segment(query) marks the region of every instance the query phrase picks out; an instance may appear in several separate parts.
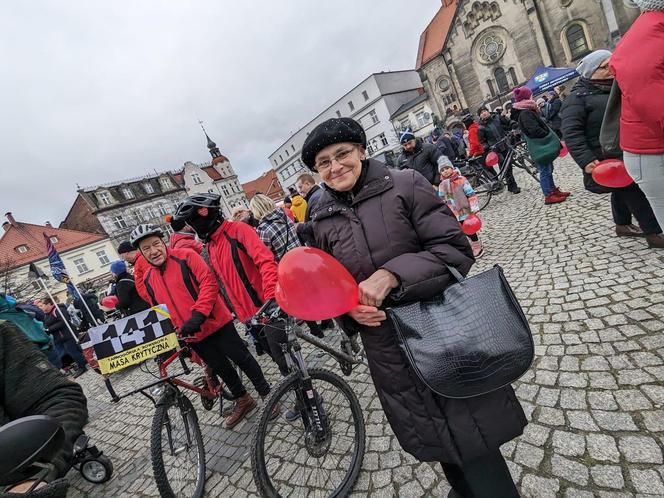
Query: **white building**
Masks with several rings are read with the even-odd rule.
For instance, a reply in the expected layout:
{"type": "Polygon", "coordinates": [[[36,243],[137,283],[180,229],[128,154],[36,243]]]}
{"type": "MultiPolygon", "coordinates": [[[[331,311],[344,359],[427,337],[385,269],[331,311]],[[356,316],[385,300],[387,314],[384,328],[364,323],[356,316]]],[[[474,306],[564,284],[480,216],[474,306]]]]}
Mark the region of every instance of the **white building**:
{"type": "Polygon", "coordinates": [[[412,100],[399,107],[391,116],[391,120],[396,130],[403,130],[407,128],[411,129],[417,138],[423,138],[429,135],[434,129],[433,110],[426,92],[412,100]]]}
{"type": "Polygon", "coordinates": [[[269,156],[270,163],[275,170],[284,189],[294,185],[299,175],[310,170],[301,161],[301,150],[306,137],[318,124],[335,117],[350,117],[361,123],[367,135],[367,152],[370,157],[376,157],[399,146],[397,134],[390,119],[393,113],[405,103],[417,97],[422,91],[422,83],[417,72],[413,70],[402,71],[374,73],[368,77],[302,127],[269,156]]]}

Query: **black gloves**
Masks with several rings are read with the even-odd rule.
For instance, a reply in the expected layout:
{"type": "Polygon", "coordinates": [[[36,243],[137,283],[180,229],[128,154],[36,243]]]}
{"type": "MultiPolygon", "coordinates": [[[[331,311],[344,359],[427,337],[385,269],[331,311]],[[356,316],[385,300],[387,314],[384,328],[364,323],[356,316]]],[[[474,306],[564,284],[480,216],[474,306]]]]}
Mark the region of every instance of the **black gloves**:
{"type": "Polygon", "coordinates": [[[194,310],[191,315],[190,319],[185,322],[180,329],[179,333],[182,338],[190,337],[194,335],[199,331],[201,326],[207,318],[206,316],[198,311],[194,310]]]}

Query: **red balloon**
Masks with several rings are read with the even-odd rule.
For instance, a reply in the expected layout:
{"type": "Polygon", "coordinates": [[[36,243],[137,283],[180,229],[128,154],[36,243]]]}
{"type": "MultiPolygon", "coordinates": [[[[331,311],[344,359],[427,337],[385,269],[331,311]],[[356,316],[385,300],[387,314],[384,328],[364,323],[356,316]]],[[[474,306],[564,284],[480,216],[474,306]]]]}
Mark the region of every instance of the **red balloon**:
{"type": "Polygon", "coordinates": [[[608,159],[600,162],[592,171],[592,177],[596,183],[607,187],[618,188],[625,187],[632,184],[633,180],[629,175],[622,160],[616,159],[608,159]]]}
{"type": "Polygon", "coordinates": [[[323,320],[341,316],[357,306],[359,302],[359,289],[356,281],[344,266],[330,255],[318,249],[306,247],[299,247],[288,252],[280,261],[278,271],[278,285],[275,296],[278,304],[288,314],[299,319],[310,321],[323,320]]]}
{"type": "Polygon", "coordinates": [[[110,296],[105,296],[101,301],[102,306],[112,309],[116,307],[118,303],[118,299],[117,296],[112,295],[110,296]]]}
{"type": "Polygon", "coordinates": [[[480,231],[481,227],[482,227],[482,223],[479,217],[474,214],[469,215],[463,222],[461,226],[463,232],[467,235],[473,235],[480,231]]]}
{"type": "Polygon", "coordinates": [[[485,161],[486,166],[491,167],[496,166],[499,162],[499,157],[497,153],[493,151],[492,151],[487,154],[485,161]]]}
{"type": "Polygon", "coordinates": [[[568,155],[568,149],[564,141],[561,141],[561,150],[559,154],[560,159],[561,158],[564,157],[568,155]]]}

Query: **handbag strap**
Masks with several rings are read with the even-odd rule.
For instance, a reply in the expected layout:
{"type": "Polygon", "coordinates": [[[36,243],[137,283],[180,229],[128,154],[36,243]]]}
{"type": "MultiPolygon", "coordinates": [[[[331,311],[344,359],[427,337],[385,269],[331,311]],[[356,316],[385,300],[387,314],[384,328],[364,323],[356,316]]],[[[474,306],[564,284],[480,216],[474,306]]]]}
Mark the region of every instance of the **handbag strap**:
{"type": "Polygon", "coordinates": [[[465,279],[458,270],[448,265],[445,265],[450,274],[456,279],[459,283],[464,281],[465,279]]]}

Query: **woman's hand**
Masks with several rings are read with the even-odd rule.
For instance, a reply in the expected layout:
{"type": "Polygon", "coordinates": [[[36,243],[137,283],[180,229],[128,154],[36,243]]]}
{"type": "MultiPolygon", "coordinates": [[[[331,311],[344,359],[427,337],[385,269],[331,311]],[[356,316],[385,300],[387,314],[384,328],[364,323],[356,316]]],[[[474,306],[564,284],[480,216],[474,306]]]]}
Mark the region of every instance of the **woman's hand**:
{"type": "Polygon", "coordinates": [[[390,291],[399,285],[397,278],[387,270],[379,269],[366,280],[359,284],[359,303],[371,307],[377,307],[381,306],[383,301],[390,291]]]}
{"type": "Polygon", "coordinates": [[[599,161],[597,160],[592,161],[592,162],[585,166],[584,171],[589,174],[592,174],[593,169],[599,164],[599,161]]]}
{"type": "Polygon", "coordinates": [[[362,325],[370,327],[377,327],[381,325],[381,322],[385,321],[387,317],[385,312],[378,309],[378,308],[371,306],[367,306],[360,304],[348,313],[355,321],[362,325]]]}

